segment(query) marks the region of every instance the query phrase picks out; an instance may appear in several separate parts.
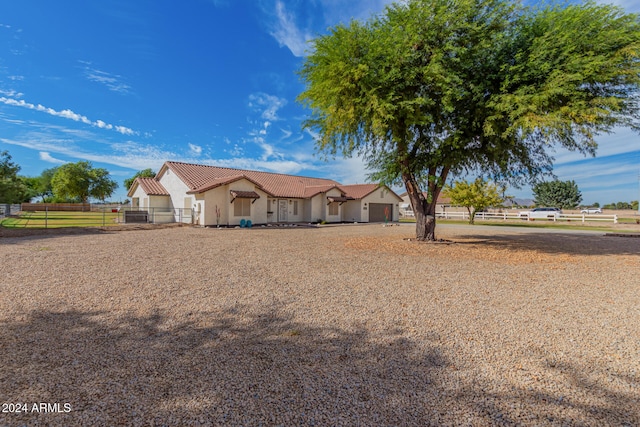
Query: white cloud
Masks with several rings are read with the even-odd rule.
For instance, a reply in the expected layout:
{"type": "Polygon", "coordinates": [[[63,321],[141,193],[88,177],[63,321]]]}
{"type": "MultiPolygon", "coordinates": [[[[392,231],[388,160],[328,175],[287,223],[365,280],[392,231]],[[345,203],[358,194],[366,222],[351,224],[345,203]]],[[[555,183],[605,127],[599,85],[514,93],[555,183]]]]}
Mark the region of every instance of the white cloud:
{"type": "Polygon", "coordinates": [[[90,67],[90,63],[84,61],[80,61],[85,67],[85,75],[88,80],[101,84],[108,88],[111,91],[123,94],[129,93],[131,88],[130,86],[122,82],[122,76],[116,74],[112,74],[107,72],[90,67]]]}
{"type": "Polygon", "coordinates": [[[66,161],[58,159],[55,158],[51,156],[49,152],[39,152],[39,158],[44,161],[51,163],[58,164],[62,164],[66,163],[66,161]]]}
{"type": "Polygon", "coordinates": [[[279,0],[275,4],[275,13],[277,21],[272,29],[271,34],[278,42],[280,46],[285,46],[291,51],[294,56],[299,57],[304,56],[308,41],[312,38],[310,33],[298,27],[296,23],[294,14],[287,11],[283,2],[279,0]]]}
{"type": "Polygon", "coordinates": [[[137,135],[138,133],[132,129],[124,126],[116,126],[108,124],[101,120],[92,121],[85,116],[76,113],[68,109],[58,111],[51,108],[40,105],[29,103],[21,99],[19,100],[12,98],[0,97],[0,102],[7,105],[25,108],[45,113],[54,116],[68,119],[86,124],[92,126],[104,129],[113,129],[124,135],[137,135]]]}
{"type": "Polygon", "coordinates": [[[17,92],[13,90],[4,90],[0,89],[0,94],[4,95],[11,98],[20,98],[24,95],[21,93],[17,92]]]}
{"type": "Polygon", "coordinates": [[[267,121],[263,124],[267,127],[269,126],[271,121],[275,121],[279,120],[278,115],[278,110],[285,106],[287,103],[286,99],[264,93],[256,93],[249,96],[249,107],[260,112],[261,118],[267,121]]]}
{"type": "Polygon", "coordinates": [[[202,147],[191,143],[188,143],[189,150],[191,154],[197,156],[201,155],[202,151],[202,147]]]}

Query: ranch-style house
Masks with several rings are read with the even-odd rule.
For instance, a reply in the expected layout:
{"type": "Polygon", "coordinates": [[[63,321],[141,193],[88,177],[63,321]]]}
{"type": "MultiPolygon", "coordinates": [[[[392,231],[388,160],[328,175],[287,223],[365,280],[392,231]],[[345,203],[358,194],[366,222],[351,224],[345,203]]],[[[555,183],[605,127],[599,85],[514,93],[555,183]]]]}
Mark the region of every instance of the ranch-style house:
{"type": "Polygon", "coordinates": [[[375,222],[398,221],[400,197],[386,186],[377,184],[365,184],[343,185],[334,180],[194,164],[166,161],[160,169],[155,178],[137,178],[127,192],[134,209],[172,213],[164,216],[164,222],[177,221],[174,211],[189,212],[189,223],[205,226],[233,226],[247,224],[291,223],[314,222],[375,222]]]}

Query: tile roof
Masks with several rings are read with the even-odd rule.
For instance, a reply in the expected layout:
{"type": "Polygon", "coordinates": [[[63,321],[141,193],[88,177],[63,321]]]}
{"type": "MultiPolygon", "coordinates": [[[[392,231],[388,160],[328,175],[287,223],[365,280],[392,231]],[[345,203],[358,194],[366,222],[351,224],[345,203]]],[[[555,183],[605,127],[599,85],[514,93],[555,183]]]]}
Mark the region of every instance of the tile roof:
{"type": "Polygon", "coordinates": [[[253,191],[241,191],[231,190],[230,192],[233,198],[243,198],[256,199],[261,198],[259,194],[253,191]]]}
{"type": "Polygon", "coordinates": [[[347,196],[356,199],[360,199],[365,197],[379,188],[381,186],[378,184],[355,184],[351,185],[341,185],[340,187],[347,196]]]}
{"type": "MultiPolygon", "coordinates": [[[[143,190],[147,195],[155,195],[170,196],[169,192],[165,189],[163,185],[154,178],[147,178],[137,177],[134,182],[138,184],[143,190]]],[[[135,187],[132,185],[131,190],[135,187]]]]}
{"type": "Polygon", "coordinates": [[[313,185],[305,187],[303,197],[306,198],[310,198],[320,193],[325,193],[331,189],[336,188],[344,195],[344,191],[340,189],[339,184],[328,184],[326,185],[313,185]]]}
{"type": "Polygon", "coordinates": [[[328,179],[305,177],[266,172],[254,171],[212,166],[183,163],[179,162],[167,161],[159,171],[158,178],[168,169],[174,173],[190,188],[191,192],[202,192],[222,184],[225,179],[244,177],[259,185],[262,189],[273,197],[300,198],[310,198],[307,188],[316,187],[324,187],[328,189],[339,186],[338,182],[328,179]]]}
{"type": "Polygon", "coordinates": [[[246,179],[256,185],[257,187],[262,189],[262,187],[257,181],[253,180],[245,175],[234,175],[232,176],[222,177],[213,179],[199,187],[192,190],[188,191],[189,194],[198,193],[204,192],[217,187],[223,185],[229,184],[242,179],[246,179]]]}

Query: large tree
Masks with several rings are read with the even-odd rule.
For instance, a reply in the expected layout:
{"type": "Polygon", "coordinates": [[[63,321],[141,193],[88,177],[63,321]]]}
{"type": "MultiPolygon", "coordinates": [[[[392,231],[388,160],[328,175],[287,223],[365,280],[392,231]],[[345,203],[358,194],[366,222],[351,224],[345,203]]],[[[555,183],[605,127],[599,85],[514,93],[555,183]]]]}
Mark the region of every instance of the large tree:
{"type": "Polygon", "coordinates": [[[10,154],[6,151],[2,151],[0,154],[0,203],[19,203],[29,201],[30,197],[29,189],[22,178],[17,175],[20,170],[20,166],[14,163],[10,154]]]}
{"type": "Polygon", "coordinates": [[[356,21],[333,28],[328,35],[317,38],[299,73],[308,86],[298,99],[312,111],[304,126],[318,132],[318,150],[329,155],[363,155],[372,171],[371,179],[405,186],[416,216],[416,237],[421,240],[435,240],[435,211],[437,198],[450,173],[461,174],[475,172],[517,185],[529,182],[552,170],[553,159],[547,148],[556,145],[595,156],[597,135],[618,126],[639,125],[638,90],[640,86],[640,23],[637,15],[627,14],[620,8],[592,3],[548,5],[541,9],[529,9],[509,0],[410,0],[387,7],[384,14],[362,23],[356,21]]]}
{"type": "Polygon", "coordinates": [[[32,196],[41,198],[41,202],[44,203],[50,201],[53,195],[53,190],[51,182],[54,175],[58,167],[53,167],[55,168],[45,169],[40,176],[32,177],[25,177],[24,181],[29,188],[32,196]]]}
{"type": "Polygon", "coordinates": [[[109,174],[107,170],[102,168],[94,168],[90,162],[86,161],[81,161],[74,163],[68,163],[58,167],[51,181],[54,194],[57,199],[76,199],[84,203],[88,202],[90,196],[103,201],[108,197],[112,195],[118,184],[109,178],[109,174]]]}
{"type": "Polygon", "coordinates": [[[540,182],[536,184],[532,188],[536,205],[541,206],[557,207],[563,209],[574,209],[579,205],[582,200],[582,196],[577,185],[573,180],[569,181],[565,181],[553,180],[555,181],[540,182]]]}

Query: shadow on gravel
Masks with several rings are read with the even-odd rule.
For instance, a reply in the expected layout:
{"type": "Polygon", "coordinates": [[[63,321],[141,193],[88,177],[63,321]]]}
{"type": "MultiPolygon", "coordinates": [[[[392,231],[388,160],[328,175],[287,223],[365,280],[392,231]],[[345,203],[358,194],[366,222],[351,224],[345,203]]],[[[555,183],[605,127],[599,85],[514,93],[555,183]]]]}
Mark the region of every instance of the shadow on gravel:
{"type": "Polygon", "coordinates": [[[17,241],[9,241],[6,239],[21,239],[18,241],[28,240],[45,239],[63,236],[87,236],[103,234],[109,234],[124,231],[155,230],[167,228],[180,227],[186,227],[182,224],[171,223],[167,224],[128,224],[103,227],[72,227],[50,228],[46,229],[42,228],[10,228],[0,227],[0,244],[15,243],[17,241]]]}
{"type": "MultiPolygon", "coordinates": [[[[563,399],[552,391],[543,395],[522,389],[508,395],[490,392],[495,384],[486,384],[459,369],[437,344],[438,336],[422,340],[422,346],[400,336],[372,337],[367,331],[318,328],[302,324],[270,311],[251,315],[238,307],[224,312],[192,315],[194,319],[176,320],[159,313],[143,317],[119,317],[103,312],[35,312],[24,319],[0,324],[0,394],[4,402],[31,404],[35,402],[71,403],[70,413],[0,413],[0,425],[392,425],[573,425],[632,424],[638,420],[631,411],[632,398],[599,390],[603,404],[592,407],[575,405],[570,397],[563,399]]],[[[576,372],[576,382],[570,386],[583,393],[581,380],[576,372]]]]}
{"type": "Polygon", "coordinates": [[[515,251],[522,250],[533,250],[550,254],[583,255],[640,255],[640,239],[611,236],[555,233],[524,233],[520,234],[497,234],[492,236],[484,234],[462,234],[455,236],[454,241],[459,238],[470,239],[474,240],[473,244],[499,249],[507,249],[515,251]]]}

